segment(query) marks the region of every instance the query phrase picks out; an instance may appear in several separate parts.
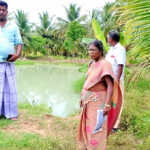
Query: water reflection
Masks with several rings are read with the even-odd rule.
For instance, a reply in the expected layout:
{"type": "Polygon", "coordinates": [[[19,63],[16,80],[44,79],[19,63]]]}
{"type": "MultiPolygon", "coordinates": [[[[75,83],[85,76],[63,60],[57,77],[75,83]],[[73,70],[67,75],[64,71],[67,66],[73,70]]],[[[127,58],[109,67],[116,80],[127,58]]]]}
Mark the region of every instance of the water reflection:
{"type": "Polygon", "coordinates": [[[16,69],[17,73],[17,77],[18,97],[19,101],[28,101],[31,105],[35,105],[43,103],[47,104],[48,106],[52,108],[52,114],[56,116],[66,117],[67,116],[73,113],[79,109],[79,103],[78,105],[79,98],[79,94],[75,93],[72,88],[72,84],[73,82],[81,77],[81,73],[79,72],[78,71],[78,67],[66,66],[44,65],[35,65],[33,66],[17,66],[16,69]]]}

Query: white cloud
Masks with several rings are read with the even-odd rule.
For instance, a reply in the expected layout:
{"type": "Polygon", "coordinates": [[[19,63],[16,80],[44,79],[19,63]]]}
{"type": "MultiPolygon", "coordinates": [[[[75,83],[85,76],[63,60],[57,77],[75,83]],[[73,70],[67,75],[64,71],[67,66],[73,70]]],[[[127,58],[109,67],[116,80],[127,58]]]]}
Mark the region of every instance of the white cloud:
{"type": "Polygon", "coordinates": [[[7,1],[9,6],[9,10],[10,12],[15,11],[18,9],[24,10],[28,15],[30,22],[39,22],[38,17],[38,15],[40,12],[47,11],[49,12],[50,16],[54,15],[57,17],[61,17],[65,18],[65,13],[64,6],[68,8],[70,3],[74,3],[81,7],[81,14],[87,14],[94,8],[102,8],[106,2],[111,2],[115,0],[36,0],[38,1],[32,0],[5,0],[7,1]]]}

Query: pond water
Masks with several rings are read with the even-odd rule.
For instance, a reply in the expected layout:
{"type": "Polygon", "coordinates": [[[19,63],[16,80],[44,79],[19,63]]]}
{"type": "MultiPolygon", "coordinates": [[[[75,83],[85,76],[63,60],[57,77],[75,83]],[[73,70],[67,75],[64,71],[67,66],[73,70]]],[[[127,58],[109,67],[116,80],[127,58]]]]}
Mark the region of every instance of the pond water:
{"type": "Polygon", "coordinates": [[[18,99],[18,100],[22,102],[27,101],[32,105],[45,104],[52,109],[52,114],[56,116],[65,117],[66,117],[74,113],[78,110],[79,110],[79,100],[80,94],[75,93],[72,86],[75,80],[78,80],[81,76],[83,74],[78,71],[78,67],[70,66],[50,65],[45,64],[41,65],[16,66],[17,78],[18,99]]]}

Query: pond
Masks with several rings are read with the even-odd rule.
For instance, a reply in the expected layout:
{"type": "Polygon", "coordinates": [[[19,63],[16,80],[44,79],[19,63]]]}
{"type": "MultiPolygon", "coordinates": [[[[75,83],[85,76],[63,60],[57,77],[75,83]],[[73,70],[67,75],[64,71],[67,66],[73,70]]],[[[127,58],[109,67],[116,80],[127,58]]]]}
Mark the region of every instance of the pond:
{"type": "Polygon", "coordinates": [[[73,88],[72,84],[73,85],[74,81],[80,79],[80,78],[82,74],[78,71],[78,67],[74,66],[66,66],[42,64],[43,65],[39,65],[17,66],[16,68],[17,76],[17,80],[18,98],[19,102],[28,102],[32,105],[45,104],[52,109],[52,114],[56,116],[65,117],[66,117],[74,113],[78,110],[79,110],[79,102],[80,94],[74,92],[73,88]]]}

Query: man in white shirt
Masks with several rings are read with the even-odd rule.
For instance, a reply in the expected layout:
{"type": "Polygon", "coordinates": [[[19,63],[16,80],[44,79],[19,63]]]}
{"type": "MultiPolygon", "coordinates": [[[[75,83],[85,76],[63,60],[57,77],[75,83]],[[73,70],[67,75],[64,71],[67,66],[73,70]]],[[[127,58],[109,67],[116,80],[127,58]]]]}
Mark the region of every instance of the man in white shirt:
{"type": "MultiPolygon", "coordinates": [[[[111,47],[110,48],[106,56],[106,60],[110,62],[112,64],[112,68],[115,76],[116,76],[116,78],[120,84],[123,96],[124,94],[124,72],[126,61],[126,51],[124,47],[119,43],[120,39],[120,34],[116,31],[113,31],[109,32],[107,37],[107,41],[111,47]]],[[[119,116],[117,121],[114,127],[114,131],[116,131],[118,128],[120,121],[120,117],[122,112],[123,104],[122,106],[120,116],[119,116]]]]}

